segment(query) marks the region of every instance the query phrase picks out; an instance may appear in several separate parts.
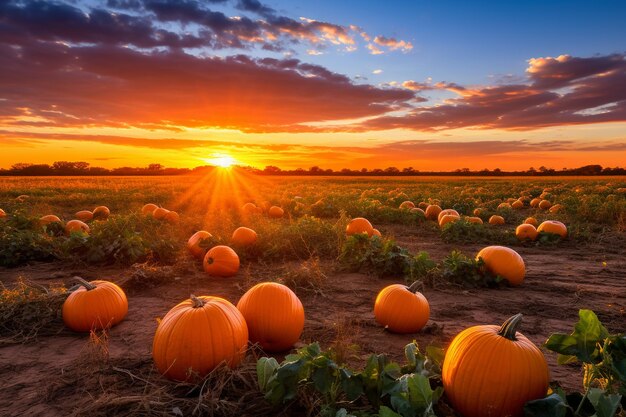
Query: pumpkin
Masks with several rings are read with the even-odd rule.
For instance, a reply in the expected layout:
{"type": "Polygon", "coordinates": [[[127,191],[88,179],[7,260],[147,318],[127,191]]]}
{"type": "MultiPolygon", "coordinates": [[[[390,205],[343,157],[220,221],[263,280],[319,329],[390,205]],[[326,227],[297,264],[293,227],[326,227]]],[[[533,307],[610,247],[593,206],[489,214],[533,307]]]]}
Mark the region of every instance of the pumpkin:
{"type": "Polygon", "coordinates": [[[227,246],[219,245],[209,249],[204,257],[203,264],[204,271],[213,276],[226,277],[234,276],[239,271],[240,261],[238,256],[233,249],[227,246]]]}
{"type": "Polygon", "coordinates": [[[58,216],[54,215],[44,215],[46,216],[42,216],[39,220],[40,225],[43,226],[49,225],[51,223],[56,223],[54,222],[62,223],[61,219],[58,216]]]}
{"type": "Polygon", "coordinates": [[[515,198],[509,197],[511,198],[507,198],[506,201],[507,203],[511,204],[516,201],[518,200],[515,198]]]}
{"type": "Polygon", "coordinates": [[[432,204],[427,207],[425,211],[425,215],[427,219],[432,220],[437,220],[438,222],[438,216],[439,214],[442,210],[440,206],[432,204]]]}
{"type": "Polygon", "coordinates": [[[529,218],[525,219],[524,223],[533,225],[533,226],[537,227],[539,223],[538,222],[535,217],[527,217],[529,218]]]}
{"type": "Polygon", "coordinates": [[[522,209],[524,207],[524,203],[522,201],[518,200],[517,200],[512,203],[511,204],[511,208],[516,209],[522,209]]]}
{"type": "Polygon", "coordinates": [[[201,230],[195,233],[188,239],[187,244],[187,248],[192,255],[193,256],[200,259],[203,259],[208,249],[200,246],[203,240],[211,238],[213,236],[209,232],[201,230]]]}
{"type": "Polygon", "coordinates": [[[428,321],[430,313],[429,303],[423,294],[415,290],[419,282],[416,282],[409,287],[401,284],[392,284],[382,289],[378,294],[375,301],[374,310],[374,314],[377,322],[392,331],[398,333],[414,333],[422,329],[428,321]]]}
{"type": "Polygon", "coordinates": [[[258,344],[265,350],[269,352],[280,352],[291,348],[299,339],[304,327],[305,317],[303,305],[294,292],[284,285],[272,282],[259,283],[245,293],[237,304],[237,308],[242,314],[248,326],[250,341],[258,344]]]}
{"type": "Polygon", "coordinates": [[[93,213],[90,211],[86,210],[82,210],[75,213],[75,217],[79,220],[85,222],[93,220],[93,213]]]}
{"type": "Polygon", "coordinates": [[[560,204],[555,204],[549,208],[549,212],[552,213],[556,213],[563,209],[563,206],[560,204]]]}
{"type": "Polygon", "coordinates": [[[105,220],[109,217],[110,213],[110,209],[105,206],[97,206],[93,211],[93,218],[96,219],[105,220]]]}
{"type": "Polygon", "coordinates": [[[489,224],[494,225],[501,225],[505,224],[505,220],[502,216],[496,215],[492,215],[489,219],[489,224]]]}
{"type": "Polygon", "coordinates": [[[425,214],[424,210],[418,207],[414,207],[414,208],[409,209],[410,213],[418,214],[422,216],[425,216],[425,214]]]}
{"type": "Polygon", "coordinates": [[[152,353],[154,362],[159,372],[169,379],[185,381],[196,375],[203,377],[224,362],[232,368],[236,367],[245,356],[248,339],[248,330],[245,320],[237,308],[225,299],[212,296],[196,296],[191,295],[190,299],[183,301],[171,309],[160,322],[154,335],[152,353]]]}
{"type": "Polygon", "coordinates": [[[525,223],[520,225],[516,229],[515,234],[518,239],[522,241],[527,240],[534,241],[537,237],[538,233],[536,227],[531,224],[525,223]]]}
{"type": "Polygon", "coordinates": [[[429,203],[425,202],[420,202],[417,207],[423,209],[421,210],[426,210],[426,209],[429,205],[429,203]]]}
{"type": "Polygon", "coordinates": [[[484,209],[482,208],[476,208],[475,210],[474,208],[473,215],[476,216],[481,216],[483,213],[484,209]]]}
{"type": "Polygon", "coordinates": [[[377,229],[373,229],[372,234],[372,236],[375,236],[382,237],[382,236],[381,232],[377,229]]]}
{"type": "Polygon", "coordinates": [[[494,275],[498,275],[506,279],[513,286],[518,286],[523,282],[525,275],[525,265],[522,257],[515,251],[507,247],[499,246],[490,246],[480,250],[476,257],[476,260],[482,259],[487,270],[494,275]]]}
{"type": "Polygon", "coordinates": [[[244,214],[250,215],[259,213],[259,208],[253,203],[249,202],[245,204],[244,204],[241,209],[244,214]]]}
{"type": "Polygon", "coordinates": [[[346,234],[349,236],[356,234],[366,233],[368,236],[372,236],[373,232],[373,227],[371,223],[366,219],[361,217],[358,217],[351,220],[348,224],[346,228],[346,234]]]}
{"type": "Polygon", "coordinates": [[[269,208],[268,213],[269,217],[274,218],[279,218],[283,217],[284,213],[284,211],[281,207],[275,206],[273,206],[269,208]]]}
{"type": "Polygon", "coordinates": [[[165,214],[164,220],[172,224],[175,224],[179,222],[180,218],[179,214],[175,211],[169,211],[169,212],[165,214]]]}
{"type": "Polygon", "coordinates": [[[530,203],[530,206],[534,208],[538,207],[540,203],[543,200],[540,198],[533,198],[530,203]]]}
{"type": "Polygon", "coordinates": [[[401,209],[411,209],[415,208],[415,204],[413,202],[409,201],[405,201],[401,203],[399,207],[401,209]]]}
{"type": "Polygon", "coordinates": [[[15,200],[19,202],[23,202],[27,201],[30,197],[27,195],[21,195],[17,197],[16,198],[15,200]]]}
{"type": "Polygon", "coordinates": [[[153,213],[158,207],[157,205],[152,203],[148,203],[143,206],[141,210],[142,215],[151,216],[153,213]]]}
{"type": "Polygon", "coordinates": [[[502,202],[504,203],[500,203],[497,207],[497,210],[503,210],[510,209],[513,207],[507,202],[502,202]]]}
{"type": "Polygon", "coordinates": [[[65,226],[65,231],[66,235],[71,235],[72,233],[89,234],[90,230],[89,226],[83,222],[79,220],[69,220],[65,226]]]}
{"type": "Polygon", "coordinates": [[[451,214],[447,214],[440,218],[439,223],[440,228],[443,228],[446,224],[458,221],[461,219],[458,215],[451,214]]]}
{"type": "Polygon", "coordinates": [[[538,207],[543,210],[547,210],[553,205],[547,200],[543,200],[539,203],[538,207]]]}
{"type": "Polygon", "coordinates": [[[160,220],[164,220],[169,212],[170,211],[166,209],[161,207],[157,207],[153,212],[152,215],[155,219],[160,220]]]}
{"type": "Polygon", "coordinates": [[[552,220],[548,220],[541,223],[537,229],[538,233],[542,232],[547,233],[556,234],[564,238],[568,235],[567,228],[562,222],[552,220]]]}
{"type": "Polygon", "coordinates": [[[549,370],[543,354],[533,343],[522,334],[516,331],[523,316],[518,314],[505,321],[502,326],[488,325],[473,326],[462,331],[454,338],[447,350],[442,367],[442,380],[446,395],[455,410],[465,417],[522,417],[525,402],[545,397],[548,388],[549,378],[549,370]]]}
{"type": "Polygon", "coordinates": [[[483,220],[479,217],[467,217],[465,218],[467,222],[477,224],[483,224],[483,220]]]}
{"type": "Polygon", "coordinates": [[[8,216],[7,215],[6,212],[2,209],[0,209],[0,218],[4,218],[8,216]]]}
{"type": "Polygon", "coordinates": [[[231,238],[231,242],[236,245],[241,246],[250,246],[255,244],[257,240],[257,233],[253,230],[249,228],[245,227],[238,227],[233,233],[231,238]]]}
{"type": "Polygon", "coordinates": [[[460,217],[460,215],[456,210],[452,209],[444,209],[438,214],[437,221],[440,222],[443,216],[444,217],[446,215],[453,215],[457,217],[460,217]]]}
{"type": "Polygon", "coordinates": [[[122,321],[125,317],[128,311],[128,302],[125,293],[120,287],[113,283],[108,281],[98,280],[88,282],[81,278],[75,277],[79,281],[80,287],[69,294],[63,305],[62,310],[63,321],[68,328],[78,332],[87,332],[93,330],[105,329],[113,326],[122,321]]]}

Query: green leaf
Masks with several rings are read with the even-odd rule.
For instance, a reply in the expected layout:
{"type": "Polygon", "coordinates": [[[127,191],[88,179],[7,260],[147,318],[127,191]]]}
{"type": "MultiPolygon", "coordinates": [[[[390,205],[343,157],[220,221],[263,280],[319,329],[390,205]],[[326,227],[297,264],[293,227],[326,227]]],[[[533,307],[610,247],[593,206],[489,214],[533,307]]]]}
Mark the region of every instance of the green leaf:
{"type": "Polygon", "coordinates": [[[414,374],[407,379],[408,385],[409,400],[413,408],[417,410],[423,411],[431,407],[432,407],[433,393],[428,378],[420,374],[414,374]]]}
{"type": "Polygon", "coordinates": [[[379,410],[379,417],[401,417],[403,416],[395,412],[391,409],[385,406],[381,406],[379,410]]]}
{"type": "Polygon", "coordinates": [[[587,397],[595,409],[597,417],[613,417],[615,414],[620,404],[621,399],[621,395],[617,394],[607,394],[604,390],[597,388],[590,388],[587,397]]]}
{"type": "Polygon", "coordinates": [[[524,417],[566,417],[567,413],[571,409],[561,396],[555,393],[544,398],[527,402],[524,407],[524,417]]]}
{"type": "Polygon", "coordinates": [[[419,352],[418,346],[414,342],[406,345],[404,350],[405,354],[405,356],[409,365],[413,368],[416,366],[417,360],[417,355],[419,352]]]}
{"type": "Polygon", "coordinates": [[[267,357],[261,357],[257,362],[257,378],[260,389],[262,392],[266,392],[269,380],[273,376],[279,365],[275,358],[267,357]]]}
{"type": "Polygon", "coordinates": [[[571,335],[557,334],[552,335],[545,344],[548,349],[563,355],[575,356],[580,360],[587,363],[597,363],[601,361],[601,356],[599,352],[598,346],[609,334],[606,328],[602,325],[593,311],[581,309],[579,312],[579,321],[575,326],[574,331],[571,335]]]}

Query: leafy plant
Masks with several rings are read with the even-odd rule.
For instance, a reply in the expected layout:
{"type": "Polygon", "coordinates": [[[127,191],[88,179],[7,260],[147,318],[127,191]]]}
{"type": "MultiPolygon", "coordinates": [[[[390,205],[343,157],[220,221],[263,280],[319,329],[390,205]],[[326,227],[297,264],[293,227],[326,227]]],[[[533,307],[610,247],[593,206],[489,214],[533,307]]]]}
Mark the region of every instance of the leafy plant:
{"type": "Polygon", "coordinates": [[[365,234],[358,234],[348,237],[342,248],[341,252],[339,256],[339,260],[350,269],[356,271],[366,268],[370,269],[379,277],[396,275],[397,276],[405,276],[410,274],[413,261],[413,257],[408,250],[397,245],[393,239],[381,238],[377,236],[369,237],[365,234]]]}
{"type": "Polygon", "coordinates": [[[454,250],[442,261],[441,273],[441,277],[446,280],[453,283],[475,287],[491,287],[500,285],[505,279],[499,276],[495,276],[489,273],[484,266],[484,263],[482,259],[477,260],[473,258],[468,257],[459,251],[454,250]]]}

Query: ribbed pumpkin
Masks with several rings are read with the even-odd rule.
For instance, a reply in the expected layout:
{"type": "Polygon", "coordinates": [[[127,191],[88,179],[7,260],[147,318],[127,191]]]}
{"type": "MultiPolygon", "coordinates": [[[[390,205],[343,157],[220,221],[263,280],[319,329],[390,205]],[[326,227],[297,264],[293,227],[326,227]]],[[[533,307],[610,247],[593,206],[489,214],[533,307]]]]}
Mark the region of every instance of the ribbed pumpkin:
{"type": "Polygon", "coordinates": [[[539,205],[542,200],[541,198],[533,198],[530,202],[530,206],[534,208],[538,207],[539,205]]]}
{"type": "Polygon", "coordinates": [[[522,201],[518,200],[517,200],[510,204],[513,209],[522,209],[524,207],[524,203],[522,201]]]}
{"type": "Polygon", "coordinates": [[[346,233],[348,236],[356,234],[366,233],[368,236],[372,236],[373,232],[373,227],[371,223],[366,219],[361,217],[353,218],[349,223],[346,228],[346,233]]]}
{"type": "Polygon", "coordinates": [[[401,203],[399,207],[401,209],[411,209],[415,208],[415,204],[413,202],[409,201],[405,201],[401,203]]]}
{"type": "Polygon", "coordinates": [[[502,216],[496,215],[492,215],[489,219],[489,224],[494,225],[501,225],[505,224],[505,220],[502,216]]]}
{"type": "Polygon", "coordinates": [[[447,350],[442,368],[442,380],[446,395],[456,412],[465,417],[522,417],[525,403],[531,400],[542,398],[546,395],[549,381],[549,370],[542,352],[522,334],[516,331],[523,315],[519,314],[510,318],[500,327],[493,325],[474,326],[464,330],[455,337],[447,350]]]}
{"type": "Polygon", "coordinates": [[[523,282],[525,275],[525,265],[522,257],[515,251],[507,247],[499,246],[491,246],[481,249],[475,259],[482,258],[488,271],[495,275],[499,275],[507,279],[511,286],[515,286],[519,285],[523,282]]]}
{"type": "Polygon", "coordinates": [[[460,215],[456,210],[452,209],[444,209],[439,213],[437,217],[437,221],[440,222],[443,216],[444,217],[446,215],[453,215],[457,217],[460,217],[460,215]]]}
{"type": "Polygon", "coordinates": [[[372,236],[375,236],[382,237],[382,236],[381,232],[377,229],[373,229],[372,234],[372,236]]]}
{"type": "Polygon", "coordinates": [[[231,242],[235,245],[240,246],[250,246],[255,244],[257,240],[257,233],[253,230],[249,228],[245,227],[238,227],[233,233],[231,238],[231,242]]]}
{"type": "Polygon", "coordinates": [[[143,206],[141,210],[142,214],[142,215],[151,216],[153,213],[158,207],[157,205],[152,203],[148,203],[143,206]]]}
{"type": "Polygon", "coordinates": [[[175,211],[170,211],[165,215],[164,220],[172,224],[175,224],[179,222],[180,218],[179,214],[175,211]]]}
{"type": "Polygon", "coordinates": [[[79,220],[85,222],[93,220],[93,214],[91,211],[87,210],[83,210],[75,213],[75,217],[79,220]]]}
{"type": "Polygon", "coordinates": [[[220,245],[212,248],[208,251],[204,257],[203,264],[204,271],[213,276],[228,277],[236,275],[239,269],[240,263],[239,257],[233,249],[227,246],[220,245]]]}
{"type": "Polygon", "coordinates": [[[523,241],[528,240],[534,241],[537,237],[538,233],[536,227],[531,224],[525,223],[520,225],[516,229],[515,234],[518,239],[523,241]]]}
{"type": "Polygon", "coordinates": [[[73,233],[89,234],[90,230],[89,226],[83,222],[79,220],[69,220],[65,226],[65,231],[66,235],[70,235],[73,233]]]}
{"type": "Polygon", "coordinates": [[[443,228],[446,224],[458,221],[461,219],[458,215],[451,214],[447,214],[440,218],[439,223],[440,228],[443,228]]]}
{"type": "Polygon", "coordinates": [[[265,350],[269,352],[280,352],[289,349],[299,339],[304,327],[305,315],[302,303],[293,291],[284,285],[272,282],[264,282],[256,285],[248,290],[238,302],[237,307],[244,317],[248,326],[250,341],[258,344],[265,350]]]}
{"type": "Polygon", "coordinates": [[[97,206],[93,211],[93,218],[99,220],[106,220],[110,215],[110,211],[108,207],[104,206],[97,206]]]}
{"type": "Polygon", "coordinates": [[[202,296],[196,297],[192,295],[190,299],[185,300],[171,309],[160,322],[156,330],[153,342],[153,359],[159,372],[168,378],[179,381],[186,381],[196,374],[202,378],[223,362],[232,368],[237,366],[245,356],[248,339],[248,330],[245,320],[237,308],[225,299],[211,296],[202,296]]]}
{"type": "Polygon", "coordinates": [[[58,216],[54,215],[44,215],[46,216],[42,216],[39,220],[40,225],[45,226],[55,222],[62,223],[61,219],[58,216]]]}
{"type": "Polygon", "coordinates": [[[209,232],[201,230],[195,233],[189,238],[187,243],[187,247],[190,253],[196,258],[203,259],[208,249],[209,248],[204,248],[200,246],[202,240],[211,238],[213,236],[209,232]]]}
{"type": "Polygon", "coordinates": [[[374,314],[377,322],[392,331],[398,333],[414,333],[422,329],[428,321],[430,313],[429,303],[421,292],[415,291],[420,282],[416,282],[410,287],[400,284],[392,284],[382,289],[377,296],[374,307],[374,314]]]}
{"type": "Polygon", "coordinates": [[[166,209],[161,207],[157,207],[153,212],[152,215],[155,219],[160,220],[164,220],[169,212],[170,211],[166,209]]]}
{"type": "Polygon", "coordinates": [[[126,296],[124,292],[120,287],[113,283],[108,281],[98,280],[88,282],[81,278],[75,277],[81,286],[70,294],[63,304],[62,311],[63,320],[66,326],[71,329],[78,332],[87,332],[91,330],[98,330],[108,328],[115,325],[124,319],[128,311],[128,304],[126,296]]]}
{"type": "Polygon", "coordinates": [[[477,224],[483,224],[483,220],[479,217],[467,217],[465,218],[467,222],[477,224]]]}
{"type": "Polygon", "coordinates": [[[272,218],[282,218],[284,214],[284,210],[280,207],[276,206],[273,206],[269,208],[268,212],[268,216],[272,218]]]}
{"type": "Polygon", "coordinates": [[[533,225],[533,226],[537,227],[539,223],[538,222],[535,217],[529,217],[525,219],[524,223],[533,225]]]}
{"type": "Polygon", "coordinates": [[[539,203],[538,207],[543,210],[547,210],[551,208],[552,205],[550,201],[546,200],[543,200],[539,203]]]}
{"type": "Polygon", "coordinates": [[[538,233],[544,232],[545,233],[549,233],[556,234],[564,238],[568,235],[567,228],[562,222],[552,220],[548,220],[541,223],[537,229],[538,233]]]}
{"type": "Polygon", "coordinates": [[[428,206],[425,211],[425,215],[428,220],[438,221],[438,216],[439,214],[442,210],[440,206],[436,205],[433,204],[428,206]]]}

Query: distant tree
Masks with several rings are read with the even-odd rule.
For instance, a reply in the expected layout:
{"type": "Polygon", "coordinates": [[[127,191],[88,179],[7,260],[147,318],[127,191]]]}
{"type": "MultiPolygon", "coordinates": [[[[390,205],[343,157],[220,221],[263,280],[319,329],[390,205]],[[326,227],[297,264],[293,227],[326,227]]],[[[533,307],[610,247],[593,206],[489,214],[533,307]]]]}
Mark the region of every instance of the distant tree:
{"type": "Polygon", "coordinates": [[[309,172],[314,175],[322,173],[323,171],[320,167],[316,166],[314,166],[309,169],[309,172]]]}
{"type": "Polygon", "coordinates": [[[411,174],[415,173],[415,171],[413,167],[406,167],[402,169],[402,172],[406,174],[411,174]]]}
{"type": "Polygon", "coordinates": [[[398,168],[396,167],[389,167],[385,169],[384,172],[388,174],[398,174],[400,172],[398,168]]]}
{"type": "Polygon", "coordinates": [[[281,169],[275,166],[266,166],[263,171],[264,173],[269,174],[277,174],[281,172],[281,169]]]}
{"type": "Polygon", "coordinates": [[[359,171],[363,174],[364,174],[368,172],[368,169],[367,168],[363,168],[359,171]]]}
{"type": "Polygon", "coordinates": [[[164,168],[162,164],[158,163],[151,163],[153,164],[149,164],[147,169],[151,171],[158,171],[164,168]]]}

